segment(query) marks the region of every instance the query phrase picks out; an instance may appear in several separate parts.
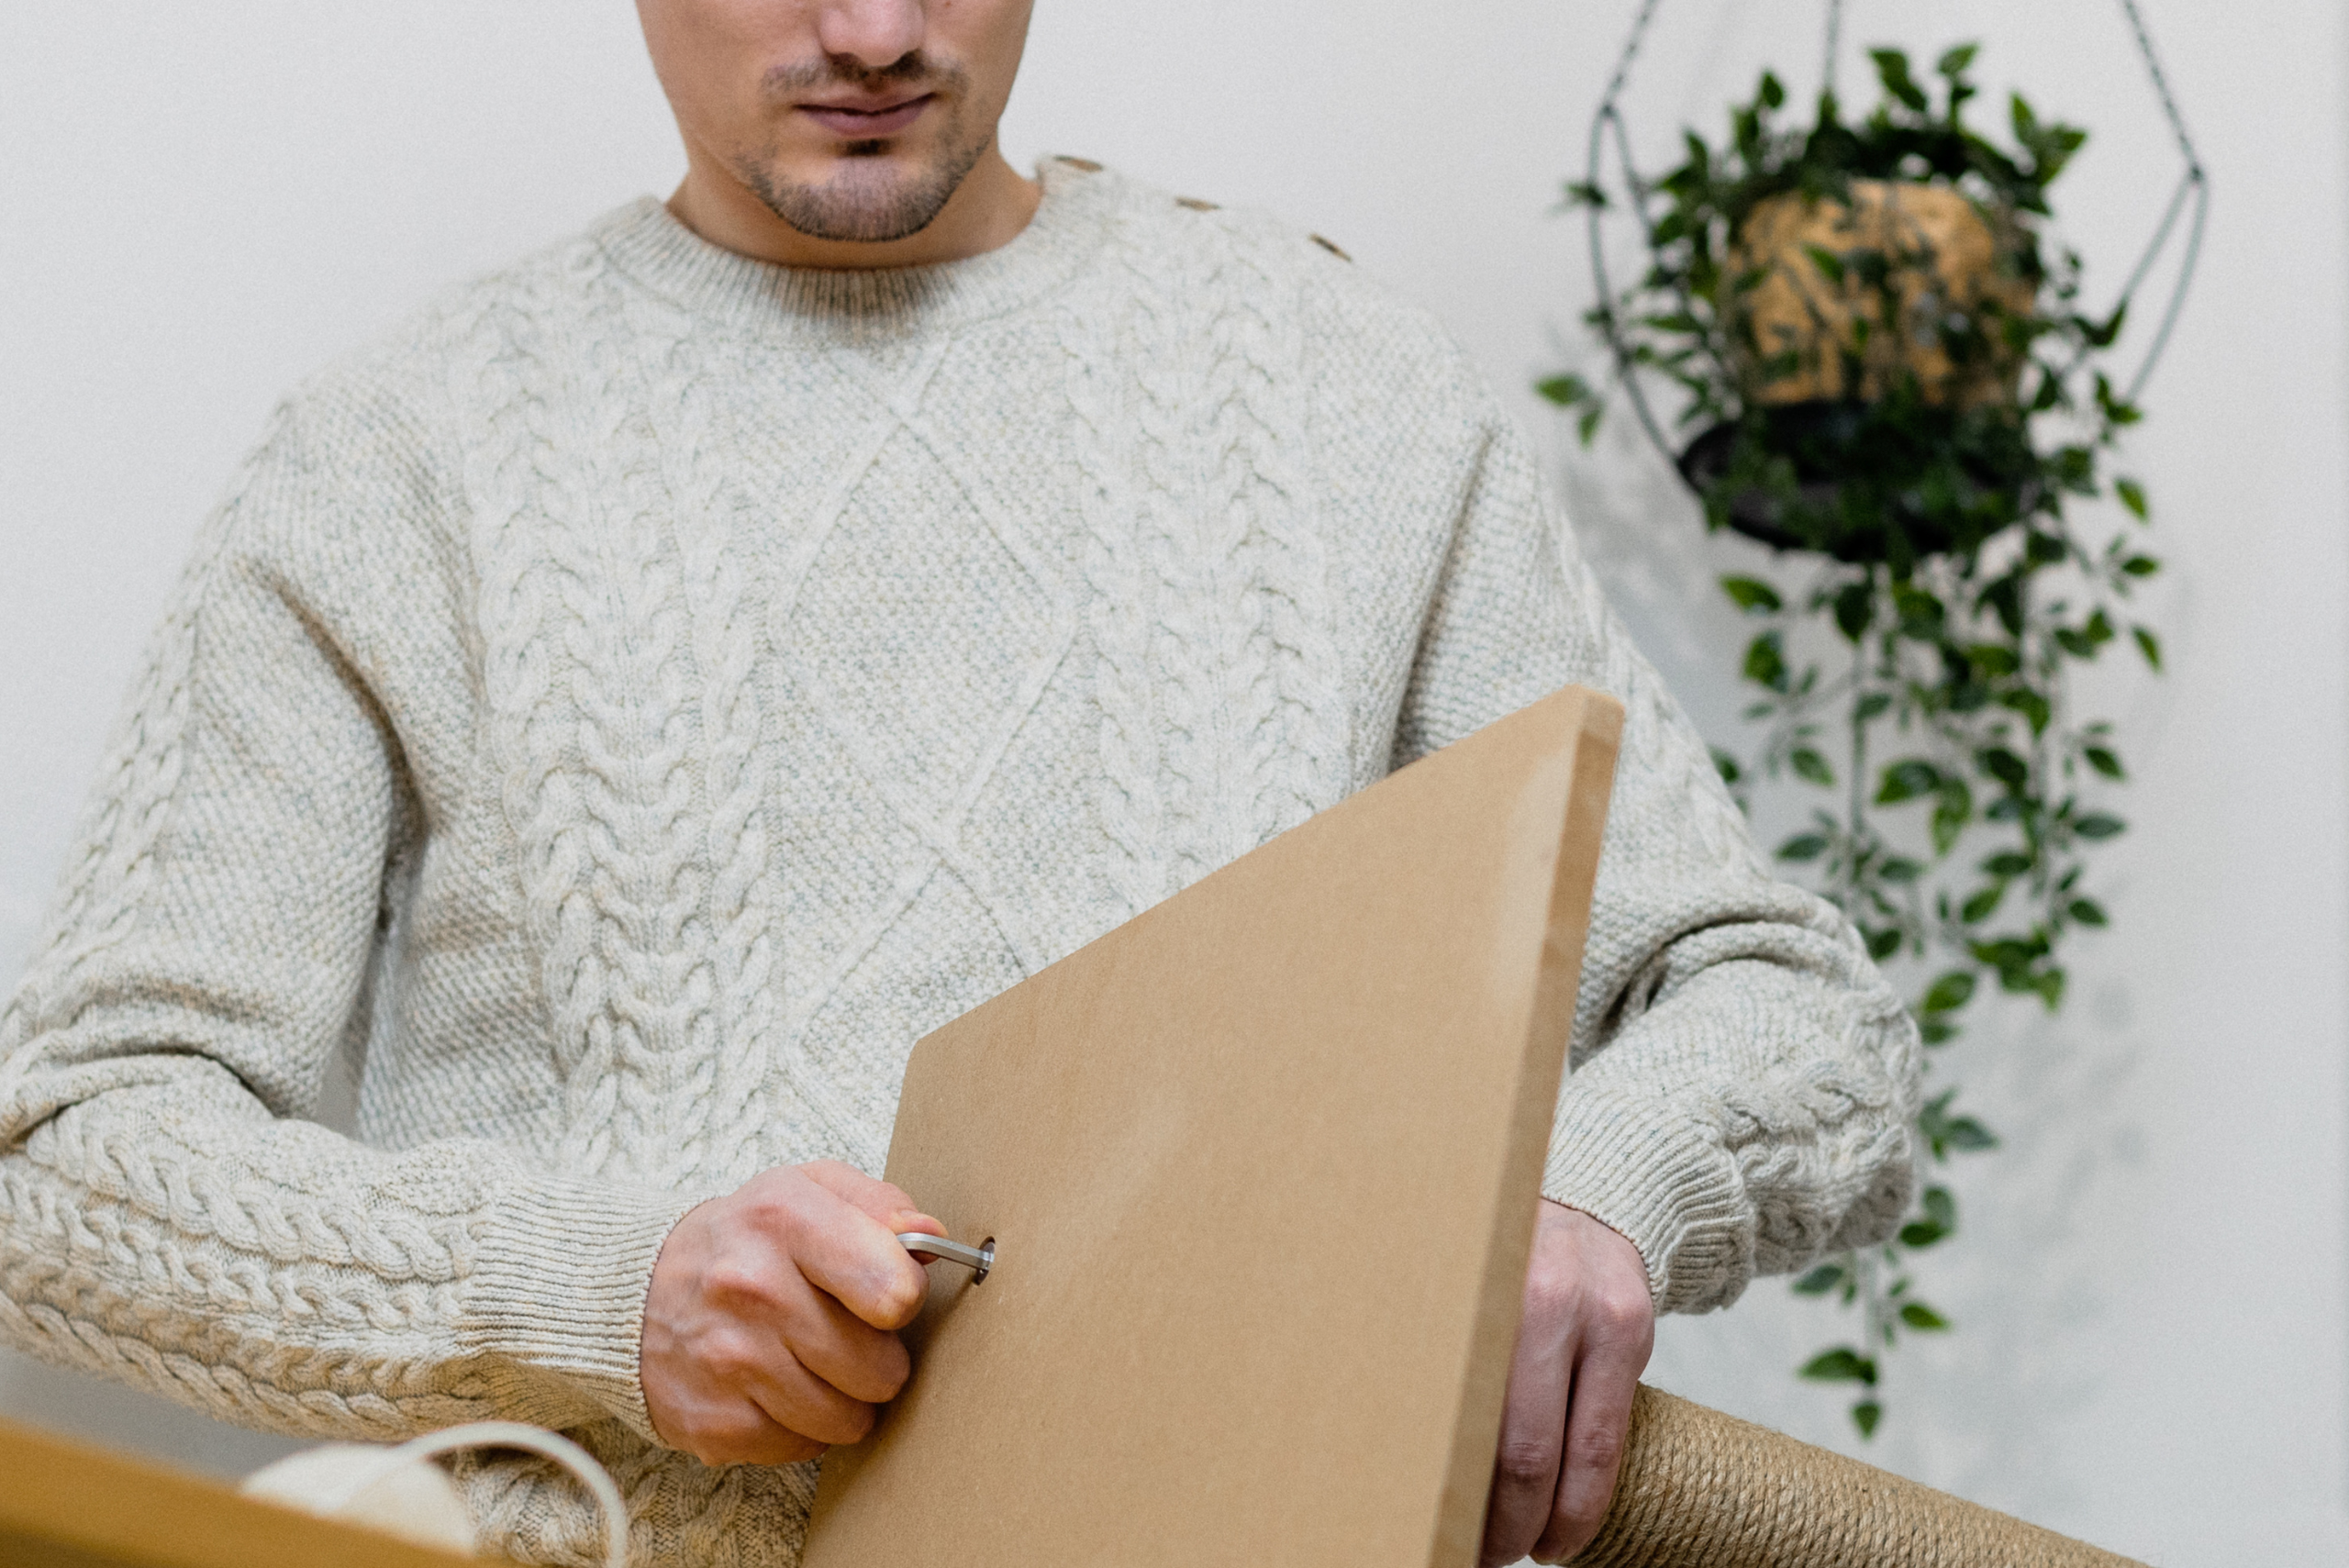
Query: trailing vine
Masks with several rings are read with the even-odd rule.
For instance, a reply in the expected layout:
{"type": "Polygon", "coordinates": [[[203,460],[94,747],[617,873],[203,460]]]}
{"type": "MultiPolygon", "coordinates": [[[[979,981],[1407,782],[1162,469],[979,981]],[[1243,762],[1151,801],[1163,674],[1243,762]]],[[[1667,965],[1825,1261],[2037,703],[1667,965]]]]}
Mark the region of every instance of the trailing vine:
{"type": "MultiPolygon", "coordinates": [[[[1690,131],[1679,166],[1633,193],[1651,264],[1638,282],[1588,313],[1619,365],[1609,389],[1562,375],[1541,384],[1592,439],[1611,392],[1639,393],[1638,377],[1665,381],[1681,394],[1682,471],[1701,495],[1709,528],[1729,527],[1777,547],[1782,571],[1723,578],[1720,587],[1754,626],[1738,663],[1759,745],[1742,761],[1717,749],[1720,770],[1749,809],[1757,789],[1809,807],[1776,857],[1848,913],[1875,958],[1912,983],[1912,1007],[1927,1047],[1944,1048],[1994,992],[2062,1007],[2072,937],[2110,922],[2090,884],[2091,851],[2124,830],[2101,797],[2126,775],[2110,723],[2074,712],[2070,672],[2121,643],[2159,671],[2158,635],[2128,613],[2132,592],[2160,569],[2139,542],[2149,503],[2140,484],[2109,473],[2121,433],[2141,417],[2099,366],[2123,329],[2126,305],[2099,319],[2080,309],[2080,257],[2043,245],[2048,190],[2086,139],[2079,128],[2041,121],[2019,95],[2009,101],[2009,150],[1967,126],[1972,45],[1940,57],[1938,104],[1899,50],[1873,51],[1882,99],[1865,120],[1848,124],[1827,92],[1808,128],[1782,128],[1783,86],[1766,72],[1718,149],[1690,131]],[[1900,219],[1904,191],[1955,192],[1996,259],[1969,281],[1927,227],[1900,219]],[[1771,228],[1812,237],[1773,256],[1754,238],[1771,228]],[[2126,519],[2076,505],[2110,493],[2126,519]],[[1803,302],[1790,329],[1784,299],[1803,302]]],[[[1800,1374],[1852,1389],[1851,1418],[1869,1437],[1883,1417],[1884,1355],[1907,1333],[1947,1331],[1951,1321],[1923,1297],[1918,1259],[1960,1229],[1945,1164],[1998,1144],[1953,1084],[1935,1084],[1916,1122],[1933,1173],[1894,1241],[1821,1263],[1793,1286],[1857,1314],[1857,1333],[1809,1358],[1800,1374]]],[[[1581,183],[1569,201],[1605,206],[1606,193],[1581,183]]]]}

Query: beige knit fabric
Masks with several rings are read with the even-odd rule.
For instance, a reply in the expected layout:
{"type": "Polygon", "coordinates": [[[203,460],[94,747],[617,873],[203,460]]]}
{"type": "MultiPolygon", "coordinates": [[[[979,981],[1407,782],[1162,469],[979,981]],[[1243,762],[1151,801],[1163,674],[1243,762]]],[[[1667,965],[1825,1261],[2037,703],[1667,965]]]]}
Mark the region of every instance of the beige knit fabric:
{"type": "MultiPolygon", "coordinates": [[[[1636,1240],[1664,1309],[1720,1307],[1751,1277],[1885,1232],[1909,1193],[1915,1034],[1837,914],[1765,874],[1697,739],[1607,612],[1510,425],[1443,333],[1301,235],[1057,162],[1035,222],[1008,247],[965,262],[894,272],[791,273],[707,246],[650,200],[448,300],[289,399],[207,528],[103,772],[48,933],[0,1032],[0,1336],[39,1355],[156,1389],[224,1418],[295,1432],[384,1440],[461,1420],[507,1417],[569,1429],[619,1477],[642,1563],[791,1563],[814,1468],[709,1470],[651,1444],[635,1366],[640,1303],[661,1240],[685,1207],[771,1164],[829,1156],[881,1167],[904,1057],[917,1037],[1384,773],[1571,681],[1620,695],[1631,711],[1546,1188],[1636,1240]],[[341,1050],[364,1051],[355,1139],[306,1121],[341,1050]]],[[[490,1540],[527,1560],[593,1562],[595,1521],[566,1484],[505,1458],[466,1473],[490,1540]]]]}

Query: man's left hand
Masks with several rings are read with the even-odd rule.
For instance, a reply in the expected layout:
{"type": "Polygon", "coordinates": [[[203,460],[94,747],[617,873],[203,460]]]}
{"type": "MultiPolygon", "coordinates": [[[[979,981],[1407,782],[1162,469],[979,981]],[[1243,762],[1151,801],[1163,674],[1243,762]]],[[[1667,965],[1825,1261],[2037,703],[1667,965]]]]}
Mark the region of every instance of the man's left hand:
{"type": "Polygon", "coordinates": [[[1654,1316],[1644,1262],[1629,1240],[1587,1215],[1545,1199],[1541,1201],[1520,1321],[1506,1396],[1502,1431],[1480,1560],[1485,1568],[1514,1562],[1529,1554],[1542,1562],[1563,1562],[1593,1540],[1609,1507],[1620,1470],[1636,1385],[1653,1349],[1654,1316]]]}

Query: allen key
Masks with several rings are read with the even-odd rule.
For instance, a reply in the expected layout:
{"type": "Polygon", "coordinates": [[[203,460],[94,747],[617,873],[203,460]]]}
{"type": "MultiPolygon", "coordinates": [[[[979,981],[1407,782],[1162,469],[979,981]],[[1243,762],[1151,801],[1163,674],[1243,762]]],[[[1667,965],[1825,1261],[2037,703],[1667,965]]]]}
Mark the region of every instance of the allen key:
{"type": "Polygon", "coordinates": [[[974,1284],[983,1283],[992,1267],[996,1251],[995,1239],[988,1238],[974,1247],[924,1233],[900,1233],[896,1238],[910,1254],[919,1258],[949,1262],[972,1269],[974,1284]]]}

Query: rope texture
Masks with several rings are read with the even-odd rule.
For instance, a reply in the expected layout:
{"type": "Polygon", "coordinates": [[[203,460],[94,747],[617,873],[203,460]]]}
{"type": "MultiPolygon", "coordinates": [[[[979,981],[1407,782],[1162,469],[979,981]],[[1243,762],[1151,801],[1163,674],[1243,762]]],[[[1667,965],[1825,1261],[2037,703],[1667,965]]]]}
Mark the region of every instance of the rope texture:
{"type": "Polygon", "coordinates": [[[2143,1568],[2130,1561],[1862,1463],[1642,1385],[1638,1391],[1616,1501],[1598,1538],[1573,1560],[1576,1568],[2143,1568]]]}

